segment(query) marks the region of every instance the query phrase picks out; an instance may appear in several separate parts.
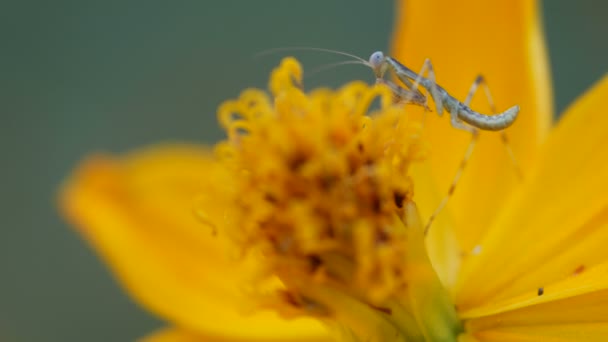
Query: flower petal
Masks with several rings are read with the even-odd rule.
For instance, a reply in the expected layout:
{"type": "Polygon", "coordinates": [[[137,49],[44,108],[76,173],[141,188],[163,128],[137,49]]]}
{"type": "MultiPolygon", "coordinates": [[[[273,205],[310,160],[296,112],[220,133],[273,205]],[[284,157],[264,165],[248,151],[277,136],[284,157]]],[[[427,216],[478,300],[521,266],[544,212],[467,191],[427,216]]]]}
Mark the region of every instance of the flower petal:
{"type": "Polygon", "coordinates": [[[460,315],[464,319],[470,319],[468,325],[471,330],[479,330],[483,328],[499,326],[508,326],[526,324],[561,324],[583,322],[608,322],[608,261],[593,267],[584,273],[572,276],[561,281],[542,287],[542,291],[535,289],[502,301],[488,302],[482,306],[462,311],[460,315]]]}
{"type": "Polygon", "coordinates": [[[62,190],[60,201],[63,211],[105,260],[119,280],[136,300],[155,313],[173,322],[194,330],[218,336],[284,339],[293,336],[324,336],[324,329],[314,320],[286,321],[269,312],[246,316],[241,312],[250,303],[242,294],[242,275],[248,270],[229,255],[227,239],[196,219],[193,213],[194,197],[205,193],[208,221],[219,223],[223,215],[229,215],[221,197],[222,185],[227,181],[221,169],[213,162],[205,149],[188,146],[171,146],[139,152],[119,159],[105,156],[92,157],[82,164],[62,190]]]}
{"type": "Polygon", "coordinates": [[[608,176],[608,160],[606,152],[608,148],[608,119],[603,110],[608,92],[608,75],[570,108],[550,137],[543,149],[538,165],[532,170],[526,183],[513,197],[479,246],[481,253],[466,259],[463,263],[456,290],[458,304],[461,310],[471,309],[483,303],[499,303],[503,300],[553,283],[568,277],[584,273],[593,266],[608,260],[608,249],[604,248],[608,240],[608,176]]]}
{"type": "Polygon", "coordinates": [[[488,342],[535,342],[539,341],[552,342],[605,341],[605,337],[608,336],[608,324],[604,323],[594,324],[578,323],[564,325],[524,326],[510,327],[481,331],[474,335],[479,338],[479,341],[488,342]]]}
{"type": "MultiPolygon", "coordinates": [[[[452,290],[457,278],[461,260],[461,249],[453,228],[454,223],[452,217],[448,213],[444,213],[436,218],[426,238],[427,251],[432,264],[441,282],[449,292],[452,290]]],[[[427,213],[434,209],[428,205],[440,202],[444,194],[434,191],[434,181],[427,163],[412,164],[412,174],[416,181],[415,193],[416,203],[420,203],[425,208],[427,213]]]]}
{"type": "Polygon", "coordinates": [[[466,330],[484,341],[491,340],[499,336],[504,339],[511,335],[516,340],[540,340],[544,341],[560,337],[559,341],[596,341],[605,340],[608,332],[608,262],[593,268],[584,274],[569,278],[545,288],[542,296],[535,293],[528,293],[498,305],[494,303],[463,313],[464,317],[479,317],[467,320],[466,330]]]}
{"type": "MultiPolygon", "coordinates": [[[[268,339],[255,339],[228,338],[204,335],[195,333],[177,328],[166,328],[154,333],[139,340],[141,342],[244,342],[251,341],[260,342],[273,341],[268,339]]],[[[325,342],[336,341],[328,337],[311,338],[309,337],[294,337],[280,340],[283,342],[325,342]]]]}
{"type": "Polygon", "coordinates": [[[460,342],[478,342],[479,340],[470,334],[464,333],[459,335],[457,341],[460,342]]]}
{"type": "MultiPolygon", "coordinates": [[[[394,56],[417,72],[426,57],[432,60],[438,83],[460,100],[464,100],[472,83],[478,74],[482,73],[488,82],[498,110],[502,111],[513,105],[520,105],[521,111],[515,125],[507,130],[516,158],[521,165],[525,176],[537,153],[537,148],[549,129],[553,112],[549,73],[537,2],[528,0],[471,1],[405,0],[400,2],[398,24],[393,43],[394,56]]],[[[447,208],[454,219],[456,232],[463,249],[468,251],[475,246],[492,218],[518,181],[507,153],[502,144],[498,133],[483,133],[469,163],[447,208]]],[[[440,193],[446,193],[466,150],[470,137],[466,132],[451,127],[449,118],[428,115],[426,124],[432,151],[430,163],[440,193]]],[[[483,113],[490,113],[482,87],[472,102],[472,108],[483,113]]],[[[424,217],[430,215],[440,201],[428,202],[428,198],[417,201],[424,217]]],[[[432,191],[429,184],[416,181],[417,193],[432,191]]]]}

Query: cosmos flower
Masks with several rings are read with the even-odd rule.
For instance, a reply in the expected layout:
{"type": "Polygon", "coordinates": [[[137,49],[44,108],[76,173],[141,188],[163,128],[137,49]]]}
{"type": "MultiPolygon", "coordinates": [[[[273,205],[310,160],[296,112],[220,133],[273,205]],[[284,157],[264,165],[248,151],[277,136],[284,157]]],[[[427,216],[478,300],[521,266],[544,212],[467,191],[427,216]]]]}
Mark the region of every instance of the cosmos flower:
{"type": "MultiPolygon", "coordinates": [[[[256,89],[245,90],[238,99],[226,101],[217,112],[228,138],[212,148],[180,145],[151,147],[122,156],[95,155],[86,159],[62,187],[60,201],[63,212],[100,254],[132,297],[171,326],[148,337],[150,341],[557,341],[604,340],[608,335],[608,214],[608,134],[608,121],[601,112],[603,96],[608,95],[608,77],[602,80],[572,105],[552,129],[551,91],[537,5],[534,1],[472,1],[464,3],[429,0],[401,2],[392,55],[410,66],[421,65],[424,57],[431,57],[439,83],[457,97],[463,96],[479,71],[483,71],[499,109],[518,103],[523,110],[508,134],[525,179],[518,180],[498,134],[483,133],[453,197],[425,237],[422,226],[447,191],[470,137],[449,125],[449,119],[427,115],[423,125],[412,107],[394,103],[388,89],[354,81],[337,90],[318,89],[305,93],[301,88],[302,68],[296,60],[288,58],[270,75],[270,94],[256,89]]],[[[483,94],[477,94],[472,107],[482,112],[490,110],[483,94]]]]}

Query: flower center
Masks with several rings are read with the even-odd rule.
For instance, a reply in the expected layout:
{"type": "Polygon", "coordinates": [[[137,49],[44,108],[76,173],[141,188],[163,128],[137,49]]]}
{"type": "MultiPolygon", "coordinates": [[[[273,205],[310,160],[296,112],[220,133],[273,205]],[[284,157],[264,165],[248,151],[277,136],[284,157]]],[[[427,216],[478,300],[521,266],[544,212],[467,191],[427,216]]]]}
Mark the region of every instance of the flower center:
{"type": "Polygon", "coordinates": [[[403,106],[394,104],[392,95],[387,88],[354,82],[337,91],[317,90],[307,95],[300,87],[302,72],[297,60],[287,58],[272,74],[270,84],[272,98],[260,90],[245,90],[238,100],[225,102],[219,109],[218,116],[229,137],[217,146],[218,155],[235,178],[234,202],[236,209],[227,233],[243,251],[261,256],[264,267],[258,280],[260,284],[273,277],[281,282],[266,297],[266,304],[285,315],[309,315],[325,320],[344,336],[353,335],[366,340],[423,340],[435,336],[453,336],[458,327],[454,311],[427,258],[422,231],[413,199],[413,184],[407,172],[410,164],[424,158],[419,124],[405,115],[403,106]],[[376,99],[380,109],[370,110],[376,99]]]}

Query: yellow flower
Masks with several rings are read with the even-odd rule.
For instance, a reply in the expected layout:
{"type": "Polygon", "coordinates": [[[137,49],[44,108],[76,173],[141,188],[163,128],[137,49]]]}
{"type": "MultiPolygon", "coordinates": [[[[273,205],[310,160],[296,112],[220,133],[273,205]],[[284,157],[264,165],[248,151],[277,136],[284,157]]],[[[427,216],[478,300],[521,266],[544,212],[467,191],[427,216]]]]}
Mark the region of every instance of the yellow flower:
{"type": "MultiPolygon", "coordinates": [[[[608,160],[603,152],[608,148],[608,121],[600,109],[608,90],[607,77],[569,108],[551,134],[551,92],[536,2],[521,0],[451,2],[435,0],[402,2],[393,55],[408,65],[421,65],[424,57],[431,57],[440,85],[462,98],[480,70],[488,80],[499,109],[518,103],[523,111],[508,135],[525,174],[524,183],[518,182],[497,134],[483,134],[455,194],[426,237],[422,235],[420,214],[425,220],[440,202],[464,153],[468,135],[451,127],[447,119],[429,115],[422,130],[410,107],[393,106],[385,89],[354,82],[336,91],[317,90],[307,95],[298,88],[302,70],[294,59],[286,59],[271,77],[271,97],[260,91],[248,90],[219,108],[219,118],[229,137],[212,151],[196,146],[159,146],[120,157],[94,156],[85,161],[64,186],[60,200],[65,214],[102,255],[127,290],[145,307],[167,320],[173,326],[150,337],[149,341],[326,341],[330,340],[527,341],[601,341],[608,337],[608,237],[608,160]],[[374,98],[381,98],[379,110],[369,108],[374,98]]],[[[479,94],[472,106],[483,112],[488,107],[479,94]]]]}

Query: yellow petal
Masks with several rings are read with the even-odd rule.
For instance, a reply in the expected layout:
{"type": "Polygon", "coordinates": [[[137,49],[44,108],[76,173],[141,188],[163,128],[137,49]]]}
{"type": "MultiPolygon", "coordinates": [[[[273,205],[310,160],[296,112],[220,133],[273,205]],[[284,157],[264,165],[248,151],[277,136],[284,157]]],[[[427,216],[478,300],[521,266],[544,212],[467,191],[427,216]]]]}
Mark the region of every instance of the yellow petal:
{"type": "Polygon", "coordinates": [[[536,293],[528,293],[500,305],[489,304],[485,307],[465,312],[462,316],[479,317],[467,321],[466,330],[483,341],[492,341],[499,337],[505,339],[510,336],[515,341],[531,341],[535,340],[550,341],[603,341],[608,335],[608,262],[595,267],[583,274],[571,277],[560,282],[544,288],[544,293],[540,296],[536,293]]]}
{"type": "Polygon", "coordinates": [[[479,340],[472,335],[467,333],[462,333],[464,334],[460,334],[457,339],[458,342],[479,342],[479,340]]]}
{"type": "Polygon", "coordinates": [[[603,323],[595,324],[590,324],[581,323],[577,324],[557,325],[533,326],[524,326],[512,327],[482,331],[476,334],[480,341],[487,342],[535,342],[539,341],[548,342],[577,342],[581,341],[594,342],[601,342],[605,341],[608,334],[608,324],[603,323]]]}
{"type": "MultiPolygon", "coordinates": [[[[451,292],[458,275],[462,252],[453,228],[454,223],[452,217],[447,212],[443,212],[433,223],[426,237],[426,242],[429,258],[441,282],[447,290],[451,292]]],[[[416,180],[415,189],[415,194],[416,202],[426,209],[427,214],[434,210],[433,205],[440,202],[445,194],[434,190],[434,181],[428,163],[421,163],[412,165],[412,172],[413,176],[416,180]]]]}
{"type": "Polygon", "coordinates": [[[190,146],[172,146],[141,151],[122,158],[99,156],[90,158],[80,166],[62,190],[60,201],[64,213],[102,256],[122,284],[133,297],[148,309],[170,321],[193,330],[218,336],[283,339],[292,336],[318,336],[325,331],[316,321],[306,320],[286,321],[271,313],[262,313],[244,317],[241,313],[248,302],[241,294],[243,268],[228,253],[228,241],[221,233],[215,234],[213,228],[198,221],[193,213],[194,199],[199,194],[205,195],[208,220],[218,222],[229,213],[221,195],[222,187],[227,181],[222,171],[211,159],[206,150],[190,146]]]}
{"type": "MultiPolygon", "coordinates": [[[[178,328],[166,328],[154,333],[139,340],[141,342],[245,342],[249,341],[262,342],[273,341],[268,339],[255,339],[227,338],[198,334],[178,328]]],[[[328,337],[322,338],[292,337],[294,338],[289,338],[281,339],[282,342],[326,342],[333,341],[335,340],[328,337]]]]}
{"type": "Polygon", "coordinates": [[[584,273],[593,266],[608,260],[608,251],[605,247],[608,240],[608,176],[608,134],[608,118],[605,114],[605,100],[608,95],[608,75],[569,109],[544,146],[537,167],[531,170],[528,180],[507,205],[479,246],[481,252],[477,255],[468,257],[463,263],[456,290],[458,304],[461,310],[471,309],[483,303],[497,303],[527,291],[533,292],[538,288],[580,273],[584,273]]]}
{"type": "Polygon", "coordinates": [[[543,287],[541,292],[537,289],[530,290],[519,296],[510,298],[500,302],[488,302],[484,305],[460,312],[461,318],[468,319],[467,328],[472,331],[499,326],[512,326],[524,324],[562,324],[582,322],[608,322],[608,272],[608,262],[604,262],[583,273],[571,276],[562,280],[543,287]]]}
{"type": "MultiPolygon", "coordinates": [[[[417,72],[426,58],[430,58],[434,67],[438,83],[460,100],[464,100],[472,83],[478,74],[482,73],[488,82],[498,110],[502,111],[513,105],[520,104],[521,112],[513,127],[507,130],[516,156],[526,174],[537,153],[537,148],[551,126],[552,102],[549,74],[537,2],[530,0],[467,1],[403,0],[400,4],[398,23],[393,43],[394,56],[417,72]]],[[[458,237],[465,252],[474,247],[488,224],[518,181],[510,161],[497,133],[483,133],[448,208],[453,218],[458,237]]],[[[469,140],[469,134],[451,127],[449,117],[438,118],[433,112],[427,116],[427,129],[432,151],[430,159],[431,167],[440,193],[446,192],[461,160],[469,140]]],[[[418,201],[423,216],[428,216],[438,204],[440,200],[424,194],[436,192],[421,181],[416,181],[418,201]]],[[[482,87],[473,100],[472,108],[484,113],[490,113],[482,87]]]]}
{"type": "Polygon", "coordinates": [[[593,324],[578,323],[580,324],[555,325],[537,326],[525,326],[502,328],[479,332],[476,336],[478,336],[480,341],[528,342],[535,342],[539,341],[548,342],[577,342],[582,341],[593,342],[595,341],[600,342],[605,341],[608,334],[608,324],[603,323],[593,324]]]}

